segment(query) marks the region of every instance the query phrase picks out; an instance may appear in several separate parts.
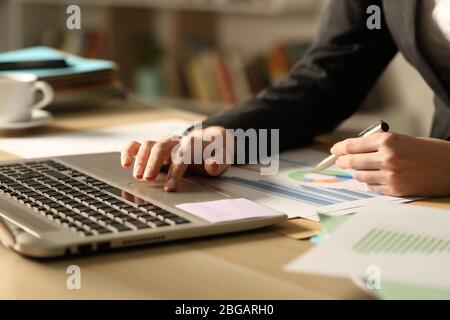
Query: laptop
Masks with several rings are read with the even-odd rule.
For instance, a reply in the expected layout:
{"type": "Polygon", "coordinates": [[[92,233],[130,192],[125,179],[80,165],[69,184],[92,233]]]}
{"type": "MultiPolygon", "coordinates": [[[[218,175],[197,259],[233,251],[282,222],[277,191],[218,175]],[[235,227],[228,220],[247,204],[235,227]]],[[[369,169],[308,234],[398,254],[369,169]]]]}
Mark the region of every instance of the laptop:
{"type": "Polygon", "coordinates": [[[219,223],[211,223],[176,207],[177,204],[228,199],[234,197],[209,188],[193,180],[184,178],[177,193],[168,193],[163,190],[164,174],[152,183],[133,180],[131,169],[126,170],[120,167],[120,153],[103,153],[96,154],[80,155],[0,162],[0,238],[3,244],[22,255],[40,258],[76,255],[168,241],[248,230],[268,226],[286,219],[286,215],[280,215],[219,223]]]}

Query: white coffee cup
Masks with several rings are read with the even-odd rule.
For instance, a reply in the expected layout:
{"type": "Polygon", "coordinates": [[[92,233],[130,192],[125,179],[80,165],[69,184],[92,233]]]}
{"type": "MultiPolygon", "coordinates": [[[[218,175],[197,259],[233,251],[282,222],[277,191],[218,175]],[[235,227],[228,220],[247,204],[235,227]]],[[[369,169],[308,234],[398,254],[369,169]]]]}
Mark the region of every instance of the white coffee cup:
{"type": "Polygon", "coordinates": [[[31,121],[34,110],[43,108],[52,102],[54,95],[52,87],[48,83],[41,81],[37,81],[37,77],[35,75],[28,73],[9,73],[0,75],[0,123],[9,123],[26,122],[31,121]],[[36,95],[39,90],[42,94],[42,97],[36,102],[36,95]]]}

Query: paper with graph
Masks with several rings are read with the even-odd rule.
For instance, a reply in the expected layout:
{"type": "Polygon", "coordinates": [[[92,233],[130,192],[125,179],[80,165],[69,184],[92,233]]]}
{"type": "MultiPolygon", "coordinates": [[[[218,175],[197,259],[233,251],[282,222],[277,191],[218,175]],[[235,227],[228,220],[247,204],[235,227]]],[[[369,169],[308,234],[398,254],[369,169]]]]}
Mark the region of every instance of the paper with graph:
{"type": "Polygon", "coordinates": [[[351,170],[344,170],[333,167],[320,173],[313,173],[314,165],[328,155],[325,153],[309,149],[300,150],[283,153],[280,157],[280,169],[278,174],[264,176],[260,174],[260,167],[255,165],[231,167],[221,178],[212,180],[208,179],[202,182],[226,193],[237,195],[245,195],[246,198],[281,211],[287,214],[290,218],[299,217],[318,220],[317,212],[330,214],[354,212],[358,208],[371,204],[383,202],[402,202],[409,201],[409,199],[390,197],[370,192],[365,184],[357,181],[353,178],[351,170]]]}
{"type": "Polygon", "coordinates": [[[441,210],[403,204],[386,204],[365,208],[342,225],[322,244],[287,265],[285,270],[289,271],[307,273],[315,273],[324,275],[345,277],[350,276],[367,277],[374,266],[378,269],[381,277],[381,286],[383,281],[412,284],[433,287],[450,288],[450,210],[441,210]]]}

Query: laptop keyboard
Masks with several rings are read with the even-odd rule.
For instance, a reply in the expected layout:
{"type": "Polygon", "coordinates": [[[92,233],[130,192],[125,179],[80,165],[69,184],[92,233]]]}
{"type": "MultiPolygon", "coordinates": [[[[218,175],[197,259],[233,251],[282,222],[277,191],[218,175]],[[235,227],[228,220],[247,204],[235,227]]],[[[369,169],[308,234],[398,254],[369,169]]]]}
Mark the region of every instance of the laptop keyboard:
{"type": "Polygon", "coordinates": [[[165,210],[149,202],[134,196],[104,182],[82,173],[52,160],[47,160],[4,165],[0,165],[0,192],[12,198],[21,204],[33,209],[53,222],[82,236],[88,236],[115,233],[136,230],[158,228],[189,223],[186,219],[165,210]]]}

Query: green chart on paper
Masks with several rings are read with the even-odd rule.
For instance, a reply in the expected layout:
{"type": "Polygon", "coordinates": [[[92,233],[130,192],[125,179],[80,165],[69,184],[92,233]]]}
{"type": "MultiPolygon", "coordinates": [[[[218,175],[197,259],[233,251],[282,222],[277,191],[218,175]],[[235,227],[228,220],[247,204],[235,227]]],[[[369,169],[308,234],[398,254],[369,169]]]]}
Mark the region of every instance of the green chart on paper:
{"type": "Polygon", "coordinates": [[[406,254],[419,253],[428,254],[440,252],[446,252],[450,253],[450,238],[446,237],[441,238],[423,235],[411,232],[403,232],[380,228],[373,228],[358,240],[352,247],[353,251],[362,254],[406,254]]]}

